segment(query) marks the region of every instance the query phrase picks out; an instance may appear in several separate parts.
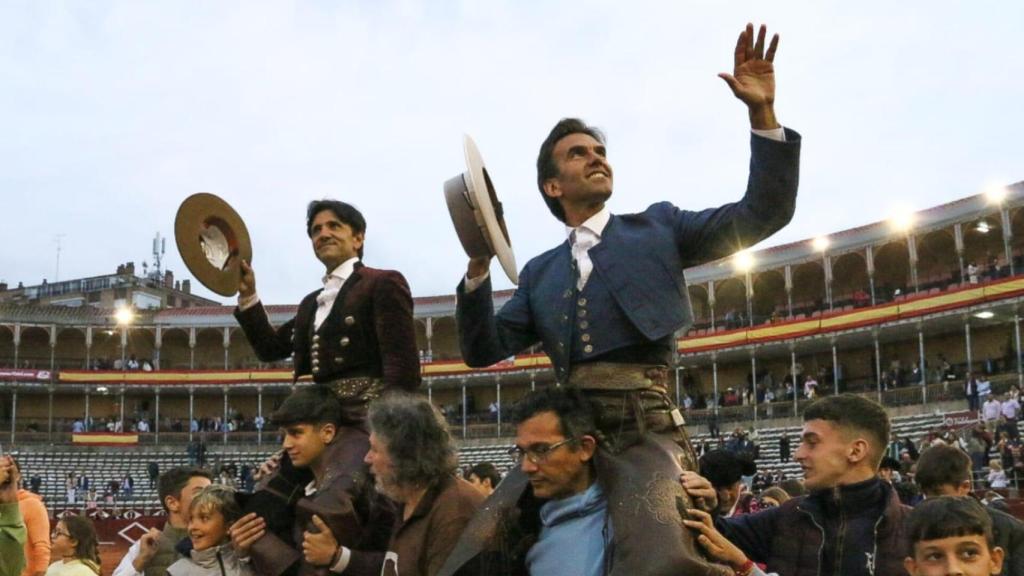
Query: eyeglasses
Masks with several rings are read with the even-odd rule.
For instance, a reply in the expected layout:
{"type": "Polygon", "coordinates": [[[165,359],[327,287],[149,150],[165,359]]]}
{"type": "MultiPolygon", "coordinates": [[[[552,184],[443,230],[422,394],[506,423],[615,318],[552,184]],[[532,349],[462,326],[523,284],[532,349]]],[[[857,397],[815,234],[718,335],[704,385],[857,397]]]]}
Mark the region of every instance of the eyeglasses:
{"type": "Polygon", "coordinates": [[[522,463],[524,457],[534,464],[540,464],[546,461],[547,459],[554,450],[575,440],[575,438],[567,438],[563,440],[550,445],[540,445],[531,447],[524,449],[517,446],[511,447],[507,452],[510,457],[518,464],[522,463]]]}

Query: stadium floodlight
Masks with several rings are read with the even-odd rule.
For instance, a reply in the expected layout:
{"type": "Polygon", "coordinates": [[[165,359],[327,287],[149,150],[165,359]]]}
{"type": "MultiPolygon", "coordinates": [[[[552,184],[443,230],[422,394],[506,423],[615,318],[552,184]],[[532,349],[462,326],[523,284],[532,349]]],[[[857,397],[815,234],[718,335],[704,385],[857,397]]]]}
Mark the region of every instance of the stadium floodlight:
{"type": "Polygon", "coordinates": [[[115,312],[114,316],[118,325],[123,326],[131,324],[134,319],[134,314],[130,308],[126,307],[119,307],[115,312]]]}
{"type": "Polygon", "coordinates": [[[915,215],[913,211],[908,208],[900,208],[889,218],[889,222],[892,228],[897,231],[903,233],[908,233],[913,227],[915,219],[915,215]]]}
{"type": "Polygon", "coordinates": [[[744,273],[748,272],[754,267],[755,261],[752,253],[747,250],[742,250],[734,254],[733,259],[733,266],[736,270],[744,273]]]}
{"type": "Polygon", "coordinates": [[[990,204],[1001,204],[1005,199],[1008,194],[1008,190],[1005,186],[1000,184],[1001,185],[992,185],[986,188],[984,193],[987,199],[990,204]]]}
{"type": "Polygon", "coordinates": [[[820,236],[812,239],[812,245],[815,250],[819,252],[823,252],[828,249],[830,245],[830,241],[828,237],[824,236],[820,236]]]}
{"type": "Polygon", "coordinates": [[[994,317],[994,313],[989,310],[984,310],[986,311],[981,311],[974,314],[975,317],[981,319],[989,319],[994,317]]]}

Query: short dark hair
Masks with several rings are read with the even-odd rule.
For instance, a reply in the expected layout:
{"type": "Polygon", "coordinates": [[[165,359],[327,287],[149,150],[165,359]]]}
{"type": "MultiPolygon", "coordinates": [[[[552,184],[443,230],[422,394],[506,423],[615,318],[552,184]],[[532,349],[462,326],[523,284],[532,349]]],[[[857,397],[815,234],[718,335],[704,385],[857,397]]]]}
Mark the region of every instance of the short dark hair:
{"type": "Polygon", "coordinates": [[[549,387],[529,393],[510,409],[510,420],[517,426],[536,415],[546,412],[553,412],[557,416],[561,433],[566,437],[577,441],[583,435],[598,436],[596,423],[599,412],[594,402],[585,396],[581,390],[573,386],[549,387]]]}
{"type": "Polygon", "coordinates": [[[975,535],[984,536],[990,549],[993,545],[992,519],[980,502],[969,496],[942,496],[924,500],[913,509],[908,517],[907,532],[911,549],[918,543],[924,541],[975,535]]]}
{"type": "Polygon", "coordinates": [[[801,496],[807,493],[807,490],[802,481],[797,478],[790,478],[781,481],[778,485],[783,490],[792,498],[801,496]]]}
{"type": "Polygon", "coordinates": [[[468,480],[470,476],[475,476],[482,481],[486,479],[490,480],[491,488],[495,488],[501,480],[501,475],[496,466],[489,462],[480,462],[475,465],[468,471],[466,479],[468,480]]]}
{"type": "Polygon", "coordinates": [[[717,489],[726,488],[740,481],[743,476],[753,476],[756,472],[756,465],[752,460],[723,449],[716,449],[708,452],[699,459],[700,469],[700,474],[707,479],[717,489]]]}
{"type": "MultiPolygon", "coordinates": [[[[332,212],[341,222],[352,228],[353,234],[365,234],[366,228],[366,222],[364,217],[360,211],[352,205],[341,201],[330,199],[323,199],[310,202],[307,208],[307,219],[306,230],[307,236],[312,236],[311,228],[316,215],[323,211],[328,210],[332,212]]],[[[363,256],[363,245],[358,250],[358,255],[361,260],[363,256]]]]}
{"type": "Polygon", "coordinates": [[[834,423],[837,427],[855,430],[866,435],[872,442],[875,455],[873,466],[877,468],[884,454],[884,449],[889,439],[891,427],[888,415],[883,407],[875,401],[853,394],[842,394],[835,396],[829,396],[813,402],[804,412],[803,420],[807,422],[813,420],[824,420],[834,423]]]}
{"type": "Polygon", "coordinates": [[[457,466],[457,457],[454,443],[445,420],[438,410],[423,396],[400,393],[392,393],[372,402],[369,407],[368,420],[371,431],[385,443],[395,471],[395,482],[404,487],[425,487],[453,474],[457,466]]]}
{"type": "Polygon", "coordinates": [[[324,386],[314,384],[308,387],[299,388],[285,399],[281,406],[272,413],[270,421],[273,425],[281,427],[299,424],[310,424],[314,425],[333,424],[340,427],[342,419],[342,410],[336,395],[324,386]]]}
{"type": "Polygon", "coordinates": [[[552,214],[561,221],[565,222],[565,213],[558,198],[549,197],[544,190],[544,182],[559,175],[557,164],[552,157],[554,149],[561,139],[572,134],[581,133],[589,135],[602,144],[605,144],[605,136],[599,129],[589,126],[577,118],[563,118],[554,126],[542,144],[537,159],[537,184],[543,198],[552,214]]]}
{"type": "Polygon", "coordinates": [[[935,494],[942,486],[949,485],[956,487],[962,483],[971,479],[971,460],[969,455],[959,448],[942,444],[930,447],[921,454],[916,466],[915,481],[925,494],[935,494]]]}
{"type": "Polygon", "coordinates": [[[165,511],[169,512],[166,505],[166,497],[171,496],[177,499],[181,499],[181,492],[192,478],[197,477],[203,477],[209,479],[212,483],[213,477],[211,472],[203,468],[191,466],[181,466],[172,468],[161,474],[158,479],[158,496],[165,511]]]}

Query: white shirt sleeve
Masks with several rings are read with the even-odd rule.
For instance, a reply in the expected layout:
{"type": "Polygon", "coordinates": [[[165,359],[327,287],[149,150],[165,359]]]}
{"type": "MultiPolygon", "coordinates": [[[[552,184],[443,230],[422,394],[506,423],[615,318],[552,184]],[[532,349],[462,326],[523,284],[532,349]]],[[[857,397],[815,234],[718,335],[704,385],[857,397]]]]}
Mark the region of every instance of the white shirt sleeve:
{"type": "Polygon", "coordinates": [[[464,286],[464,292],[468,294],[476,290],[483,282],[489,278],[489,270],[483,274],[477,277],[473,278],[469,278],[468,275],[465,277],[464,286]]]}
{"type": "Polygon", "coordinates": [[[144,576],[142,573],[138,572],[134,569],[133,563],[139,554],[140,550],[140,543],[137,541],[131,545],[131,546],[119,564],[114,570],[111,576],[144,576]]]}
{"type": "Polygon", "coordinates": [[[258,294],[254,292],[250,297],[244,297],[239,294],[238,301],[238,307],[240,311],[244,311],[256,305],[260,300],[258,294]]]}
{"type": "Polygon", "coordinates": [[[784,128],[780,127],[775,129],[751,129],[752,133],[758,136],[782,142],[786,141],[784,128]]]}

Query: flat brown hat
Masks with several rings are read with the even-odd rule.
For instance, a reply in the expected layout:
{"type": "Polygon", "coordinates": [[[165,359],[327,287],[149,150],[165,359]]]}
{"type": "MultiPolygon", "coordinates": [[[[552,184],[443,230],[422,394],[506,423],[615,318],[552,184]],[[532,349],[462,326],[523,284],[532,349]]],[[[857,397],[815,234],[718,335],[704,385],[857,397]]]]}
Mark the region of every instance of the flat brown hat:
{"type": "Polygon", "coordinates": [[[514,284],[518,284],[518,272],[508,233],[503,216],[503,210],[481,156],[472,138],[466,135],[464,139],[464,150],[467,167],[466,172],[445,181],[444,192],[448,208],[461,243],[469,257],[496,256],[507,276],[514,284]]]}
{"type": "Polygon", "coordinates": [[[252,248],[247,228],[238,213],[226,202],[218,196],[208,193],[197,193],[187,198],[178,209],[175,222],[175,237],[179,252],[188,269],[197,280],[210,290],[223,296],[234,296],[237,292],[240,279],[240,260],[251,262],[252,248]]]}

